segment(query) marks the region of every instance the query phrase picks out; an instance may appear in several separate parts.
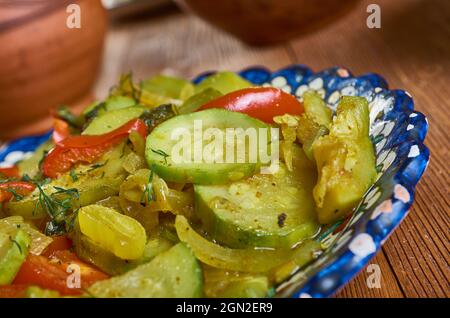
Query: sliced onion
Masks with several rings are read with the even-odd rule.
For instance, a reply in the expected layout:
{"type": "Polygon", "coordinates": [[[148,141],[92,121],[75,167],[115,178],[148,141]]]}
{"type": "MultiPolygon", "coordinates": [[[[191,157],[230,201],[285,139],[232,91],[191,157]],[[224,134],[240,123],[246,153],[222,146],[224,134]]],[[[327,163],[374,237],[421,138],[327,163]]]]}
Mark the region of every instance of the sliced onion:
{"type": "Polygon", "coordinates": [[[194,230],[184,216],[178,215],[175,222],[176,231],[181,241],[189,245],[196,257],[202,262],[211,266],[224,269],[252,273],[258,273],[267,272],[272,269],[291,260],[296,255],[297,249],[231,249],[216,244],[208,240],[194,230]]]}
{"type": "Polygon", "coordinates": [[[36,229],[31,226],[30,224],[25,222],[22,216],[11,216],[6,218],[0,219],[0,232],[8,234],[13,234],[19,228],[26,232],[26,233],[30,235],[31,239],[30,253],[36,255],[40,255],[45,249],[53,240],[51,237],[45,235],[36,229]]]}

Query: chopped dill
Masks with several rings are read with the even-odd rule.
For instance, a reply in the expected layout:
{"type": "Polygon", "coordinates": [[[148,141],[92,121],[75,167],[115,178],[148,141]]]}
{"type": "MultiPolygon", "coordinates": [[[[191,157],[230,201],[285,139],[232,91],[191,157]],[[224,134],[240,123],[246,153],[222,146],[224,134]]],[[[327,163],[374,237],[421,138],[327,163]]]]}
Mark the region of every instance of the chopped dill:
{"type": "Polygon", "coordinates": [[[157,150],[151,149],[152,152],[159,155],[163,157],[165,165],[166,163],[167,165],[167,157],[169,157],[169,154],[168,154],[162,150],[160,149],[157,150]]]}
{"type": "Polygon", "coordinates": [[[10,241],[15,245],[16,245],[19,250],[20,254],[24,253],[23,252],[22,249],[20,245],[16,240],[11,237],[9,237],[10,241]]]}
{"type": "Polygon", "coordinates": [[[35,183],[39,191],[39,196],[33,211],[33,215],[39,206],[50,216],[51,220],[47,224],[46,229],[46,233],[63,233],[66,222],[69,216],[69,212],[73,209],[73,199],[79,199],[79,194],[78,190],[74,188],[66,189],[55,186],[53,187],[56,191],[49,195],[42,189],[42,185],[38,183],[35,183]]]}
{"type": "Polygon", "coordinates": [[[79,208],[75,210],[70,217],[68,217],[66,222],[67,228],[66,226],[67,232],[71,232],[75,227],[75,221],[78,215],[79,209],[79,208]]]}
{"type": "Polygon", "coordinates": [[[80,128],[83,126],[84,122],[84,117],[82,116],[78,116],[74,115],[66,105],[61,105],[57,108],[56,113],[57,117],[58,117],[63,120],[72,127],[76,128],[80,128]]]}
{"type": "Polygon", "coordinates": [[[46,178],[42,179],[41,177],[37,176],[35,178],[31,178],[28,174],[24,174],[21,179],[22,181],[29,182],[35,184],[40,183],[38,184],[42,186],[48,184],[52,181],[51,180],[50,178],[46,178]]]}
{"type": "Polygon", "coordinates": [[[147,203],[149,204],[154,199],[153,188],[153,175],[154,173],[152,168],[149,176],[148,183],[145,185],[144,190],[142,194],[141,200],[141,204],[143,204],[145,205],[147,199],[147,203]]]}
{"type": "Polygon", "coordinates": [[[73,168],[72,170],[71,168],[70,172],[70,176],[73,182],[79,181],[78,180],[78,176],[73,168]]]}
{"type": "Polygon", "coordinates": [[[76,196],[74,197],[79,198],[79,194],[77,189],[75,188],[64,189],[64,188],[56,186],[53,186],[53,188],[57,191],[52,194],[61,194],[61,193],[70,195],[71,196],[76,196]]]}
{"type": "Polygon", "coordinates": [[[16,190],[12,188],[4,188],[6,189],[2,189],[4,190],[11,193],[13,196],[15,201],[21,201],[24,197],[23,195],[19,194],[18,194],[16,190]]]}
{"type": "Polygon", "coordinates": [[[100,114],[101,111],[106,111],[106,103],[102,102],[94,106],[94,108],[85,114],[85,118],[86,120],[84,128],[96,117],[100,114]]]}
{"type": "Polygon", "coordinates": [[[87,171],[90,172],[97,169],[102,167],[105,166],[108,161],[107,159],[106,161],[102,163],[98,163],[91,165],[89,170],[87,171]]]}

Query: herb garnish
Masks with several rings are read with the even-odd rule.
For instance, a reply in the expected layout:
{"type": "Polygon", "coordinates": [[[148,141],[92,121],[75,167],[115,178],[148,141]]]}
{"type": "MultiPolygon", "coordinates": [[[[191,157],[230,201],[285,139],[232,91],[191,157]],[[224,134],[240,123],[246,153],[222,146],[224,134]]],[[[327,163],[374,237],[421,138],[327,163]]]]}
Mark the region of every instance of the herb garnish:
{"type": "Polygon", "coordinates": [[[99,168],[105,166],[108,161],[107,159],[106,161],[102,163],[98,163],[91,165],[89,170],[86,172],[90,172],[99,168]]]}
{"type": "Polygon", "coordinates": [[[16,245],[19,250],[20,254],[24,253],[22,251],[22,249],[20,245],[16,240],[11,237],[9,237],[10,241],[14,244],[16,245]]]}
{"type": "Polygon", "coordinates": [[[78,181],[78,177],[74,169],[71,169],[70,172],[70,177],[71,177],[73,182],[74,182],[78,181]]]}
{"type": "Polygon", "coordinates": [[[101,102],[94,106],[93,109],[86,113],[85,116],[86,121],[84,127],[82,128],[85,128],[93,119],[94,118],[98,116],[101,110],[106,111],[106,104],[105,102],[101,102]]]}
{"type": "Polygon", "coordinates": [[[153,188],[153,175],[154,173],[152,168],[149,177],[148,182],[145,186],[144,191],[141,198],[141,203],[145,205],[146,201],[145,199],[147,199],[147,203],[149,204],[154,199],[153,188]]]}
{"type": "Polygon", "coordinates": [[[24,195],[18,194],[16,190],[12,188],[4,188],[6,189],[2,189],[8,192],[12,193],[13,196],[15,201],[19,201],[23,199],[25,197],[23,196],[24,195]]]}
{"type": "Polygon", "coordinates": [[[75,128],[80,128],[83,126],[84,122],[84,118],[81,116],[77,116],[73,114],[67,106],[63,105],[59,106],[56,112],[56,115],[67,123],[72,127],[75,128]]]}
{"type": "Polygon", "coordinates": [[[49,178],[44,178],[43,180],[41,176],[37,176],[33,178],[31,178],[28,174],[24,174],[21,179],[22,181],[29,182],[34,184],[38,183],[42,186],[50,183],[51,181],[51,179],[49,178]]]}
{"type": "Polygon", "coordinates": [[[79,194],[78,190],[74,188],[66,189],[55,186],[53,187],[56,191],[49,195],[42,189],[42,185],[38,183],[35,183],[39,191],[39,196],[34,209],[33,214],[39,206],[47,212],[51,219],[47,224],[46,229],[46,233],[60,233],[65,231],[65,226],[69,217],[69,213],[73,208],[73,199],[79,199],[79,194]]]}
{"type": "Polygon", "coordinates": [[[167,153],[160,149],[157,150],[151,149],[152,152],[159,155],[163,157],[165,165],[166,163],[167,165],[167,157],[171,156],[167,154],[167,153]]]}

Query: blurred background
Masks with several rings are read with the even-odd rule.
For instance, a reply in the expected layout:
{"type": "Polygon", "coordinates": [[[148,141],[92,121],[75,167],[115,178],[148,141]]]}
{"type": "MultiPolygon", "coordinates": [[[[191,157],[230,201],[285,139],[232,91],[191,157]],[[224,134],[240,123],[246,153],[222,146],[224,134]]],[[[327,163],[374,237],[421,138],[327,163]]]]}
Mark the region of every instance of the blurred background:
{"type": "Polygon", "coordinates": [[[122,73],[132,71],[135,79],[139,80],[158,73],[183,76],[189,78],[207,70],[238,70],[253,65],[263,65],[272,70],[294,63],[306,64],[316,71],[336,65],[344,66],[357,75],[369,72],[379,73],[387,79],[391,88],[407,89],[414,97],[416,108],[427,116],[430,126],[427,143],[431,151],[431,163],[418,191],[414,210],[372,261],[380,265],[382,275],[382,289],[367,289],[365,271],[341,291],[337,297],[450,297],[449,289],[448,184],[448,158],[450,122],[450,0],[442,0],[168,0],[0,0],[0,142],[26,135],[39,133],[50,129],[50,111],[63,103],[77,111],[95,98],[104,98],[122,73]],[[377,3],[381,10],[381,28],[368,28],[368,5],[377,3]],[[81,28],[68,28],[66,24],[69,14],[66,10],[71,3],[80,7],[81,28]]]}
{"type": "Polygon", "coordinates": [[[440,60],[449,56],[449,46],[442,43],[442,37],[436,30],[445,28],[448,36],[448,26],[438,24],[447,22],[435,16],[449,7],[442,1],[433,0],[421,1],[417,0],[379,1],[382,12],[382,29],[369,29],[366,24],[368,0],[214,0],[59,0],[0,0],[0,107],[2,114],[0,118],[0,136],[3,140],[44,131],[50,127],[49,110],[61,104],[68,104],[76,110],[86,105],[91,99],[104,97],[121,73],[132,71],[136,79],[142,79],[156,73],[164,73],[190,77],[205,70],[216,69],[238,70],[250,65],[261,64],[273,69],[297,62],[307,64],[316,70],[335,65],[344,65],[357,73],[374,71],[385,74],[386,69],[398,69],[389,81],[411,79],[420,74],[418,81],[425,83],[444,68],[440,60]],[[66,27],[68,5],[73,3],[79,5],[81,28],[66,27]]]}

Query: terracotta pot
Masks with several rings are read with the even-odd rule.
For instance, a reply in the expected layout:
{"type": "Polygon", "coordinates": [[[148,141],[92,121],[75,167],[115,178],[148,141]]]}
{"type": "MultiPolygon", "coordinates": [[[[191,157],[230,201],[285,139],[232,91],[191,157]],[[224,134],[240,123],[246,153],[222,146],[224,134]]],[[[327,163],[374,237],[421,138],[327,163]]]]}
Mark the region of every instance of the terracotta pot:
{"type": "Polygon", "coordinates": [[[188,11],[192,12],[213,25],[231,34],[252,45],[266,45],[286,41],[300,34],[311,31],[326,24],[347,13],[360,0],[244,0],[174,0],[188,11]]]}
{"type": "Polygon", "coordinates": [[[13,0],[0,3],[0,138],[4,139],[40,132],[50,127],[49,110],[61,104],[73,105],[82,100],[88,99],[99,68],[105,34],[107,27],[107,16],[100,0],[54,0],[34,1],[13,0]],[[71,12],[66,12],[67,6],[72,3],[79,4],[81,11],[81,28],[68,28],[66,22],[71,12]]]}

